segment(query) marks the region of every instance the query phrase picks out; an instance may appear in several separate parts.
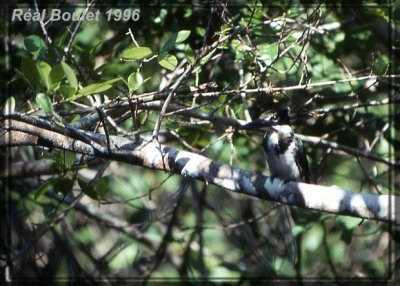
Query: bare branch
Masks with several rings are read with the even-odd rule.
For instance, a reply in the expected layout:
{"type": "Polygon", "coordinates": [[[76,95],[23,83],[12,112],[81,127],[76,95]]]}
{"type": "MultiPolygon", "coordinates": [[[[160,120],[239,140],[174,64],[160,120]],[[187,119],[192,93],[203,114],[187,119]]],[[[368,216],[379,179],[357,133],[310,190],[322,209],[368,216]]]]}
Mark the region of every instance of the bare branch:
{"type": "Polygon", "coordinates": [[[387,159],[383,157],[374,154],[365,150],[361,150],[342,145],[337,143],[322,139],[318,137],[312,136],[307,136],[299,134],[296,134],[302,141],[312,143],[316,145],[319,145],[331,148],[333,149],[345,151],[345,152],[353,155],[356,156],[364,157],[375,161],[381,162],[394,167],[399,167],[400,163],[398,163],[390,159],[387,159]]]}
{"type": "MultiPolygon", "coordinates": [[[[156,170],[161,170],[204,181],[222,188],[228,190],[259,198],[326,212],[376,220],[391,221],[400,225],[400,218],[394,216],[394,202],[398,197],[386,195],[364,194],[348,192],[336,186],[328,187],[317,185],[294,182],[284,182],[276,178],[272,181],[270,177],[236,168],[216,162],[198,154],[178,150],[154,141],[145,141],[139,142],[116,136],[110,136],[112,152],[110,155],[105,146],[106,142],[104,135],[86,131],[88,136],[98,142],[103,142],[103,146],[95,148],[89,144],[54,131],[35,126],[31,124],[13,119],[7,119],[8,132],[1,136],[8,140],[0,140],[0,147],[17,146],[24,137],[23,133],[29,138],[33,135],[38,139],[27,141],[34,145],[63,149],[102,158],[124,162],[156,170]],[[9,132],[11,130],[18,130],[17,136],[13,136],[14,132],[9,132]]],[[[48,122],[49,129],[56,126],[48,122]]],[[[66,129],[65,134],[70,133],[66,129]]],[[[36,119],[36,123],[41,121],[36,119]]]]}
{"type": "Polygon", "coordinates": [[[29,176],[36,176],[54,174],[57,170],[54,163],[46,161],[40,160],[36,160],[34,161],[28,161],[11,163],[10,166],[5,166],[5,169],[0,170],[0,178],[10,177],[15,178],[25,178],[29,176]]]}
{"type": "Polygon", "coordinates": [[[72,198],[68,196],[61,196],[53,192],[49,192],[49,196],[53,197],[65,204],[74,208],[83,213],[88,217],[94,219],[102,224],[126,234],[131,237],[137,240],[151,249],[155,249],[156,245],[153,241],[145,237],[142,231],[138,227],[133,224],[121,219],[117,217],[104,212],[98,208],[89,204],[85,204],[78,202],[74,204],[72,198]]]}

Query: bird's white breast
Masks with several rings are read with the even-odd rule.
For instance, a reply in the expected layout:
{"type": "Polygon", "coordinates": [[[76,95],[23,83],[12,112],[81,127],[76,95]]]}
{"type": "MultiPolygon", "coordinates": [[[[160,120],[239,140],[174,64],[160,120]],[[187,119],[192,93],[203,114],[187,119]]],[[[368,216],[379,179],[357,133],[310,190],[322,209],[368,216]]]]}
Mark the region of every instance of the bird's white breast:
{"type": "Polygon", "coordinates": [[[290,144],[285,152],[279,154],[273,151],[279,143],[279,134],[276,132],[272,132],[266,134],[267,143],[269,148],[268,149],[272,152],[266,152],[266,157],[268,165],[271,175],[285,180],[300,180],[300,173],[299,169],[295,160],[296,151],[294,141],[290,144]]]}

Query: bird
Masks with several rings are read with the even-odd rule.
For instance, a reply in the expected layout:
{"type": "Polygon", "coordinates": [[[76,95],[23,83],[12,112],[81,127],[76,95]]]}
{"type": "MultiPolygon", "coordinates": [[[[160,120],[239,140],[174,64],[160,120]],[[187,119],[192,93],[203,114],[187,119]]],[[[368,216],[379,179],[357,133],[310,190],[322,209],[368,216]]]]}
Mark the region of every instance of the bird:
{"type": "Polygon", "coordinates": [[[286,181],[299,181],[309,183],[309,165],[302,141],[295,135],[290,123],[290,108],[283,108],[267,116],[263,115],[258,119],[242,126],[244,129],[253,130],[261,130],[266,131],[262,141],[262,147],[266,156],[266,160],[269,168],[272,182],[276,178],[286,181]]]}

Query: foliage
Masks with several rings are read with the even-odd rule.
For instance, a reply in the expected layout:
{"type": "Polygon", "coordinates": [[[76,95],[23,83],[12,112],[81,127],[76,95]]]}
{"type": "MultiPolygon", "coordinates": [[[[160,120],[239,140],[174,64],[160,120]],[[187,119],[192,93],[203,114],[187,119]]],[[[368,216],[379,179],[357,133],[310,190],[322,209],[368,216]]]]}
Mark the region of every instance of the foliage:
{"type": "MultiPolygon", "coordinates": [[[[8,36],[3,38],[9,50],[3,58],[1,81],[6,90],[0,101],[2,113],[35,114],[63,126],[77,122],[89,115],[99,113],[100,118],[84,129],[134,138],[138,135],[150,141],[162,106],[170,91],[174,91],[170,104],[178,105],[178,111],[166,110],[158,136],[160,142],[249,170],[268,174],[260,145],[262,134],[249,134],[210,118],[214,116],[247,121],[267,110],[289,105],[295,116],[294,127],[297,133],[336,142],[341,146],[319,144],[304,140],[310,164],[313,182],[325,185],[333,184],[354,192],[389,193],[393,186],[391,181],[393,168],[388,162],[390,154],[398,155],[398,125],[392,125],[390,114],[396,107],[387,100],[394,79],[382,76],[400,73],[399,67],[391,64],[392,57],[398,60],[398,50],[393,53],[385,35],[389,22],[398,33],[399,22],[391,17],[396,8],[389,3],[327,4],[310,4],[285,1],[273,4],[243,2],[229,5],[219,1],[204,5],[166,4],[118,4],[115,0],[113,5],[98,3],[88,10],[100,13],[97,21],[52,21],[41,27],[39,22],[7,21],[8,36]],[[129,102],[131,108],[118,108],[118,102],[129,102]],[[374,21],[387,24],[379,32],[374,21]],[[350,150],[365,151],[365,157],[355,153],[350,150]]],[[[347,278],[386,278],[390,270],[391,235],[386,224],[292,208],[293,224],[280,205],[227,192],[200,182],[131,165],[103,161],[60,150],[29,147],[15,147],[8,154],[10,162],[42,161],[50,164],[53,172],[11,180],[7,205],[12,221],[2,221],[11,231],[9,259],[13,262],[12,276],[22,279],[151,279],[162,278],[198,279],[347,278]]],[[[60,10],[71,12],[85,12],[85,6],[60,2],[60,10]]],[[[25,7],[14,5],[9,10],[25,7]]]]}

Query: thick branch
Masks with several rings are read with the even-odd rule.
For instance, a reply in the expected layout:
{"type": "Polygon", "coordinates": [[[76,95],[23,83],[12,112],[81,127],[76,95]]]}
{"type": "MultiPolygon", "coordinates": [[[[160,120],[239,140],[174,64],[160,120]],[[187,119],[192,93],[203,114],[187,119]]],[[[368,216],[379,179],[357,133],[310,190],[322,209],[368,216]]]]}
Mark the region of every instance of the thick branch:
{"type": "Polygon", "coordinates": [[[41,160],[32,161],[16,162],[10,164],[10,166],[5,166],[5,168],[0,171],[0,178],[10,177],[15,178],[25,178],[31,176],[48,175],[53,174],[58,171],[54,163],[47,161],[41,160]]]}
{"type": "MultiPolygon", "coordinates": [[[[181,151],[155,142],[137,142],[129,139],[116,136],[110,136],[111,146],[111,155],[105,147],[94,146],[66,135],[71,133],[65,130],[63,135],[60,126],[47,122],[44,128],[29,124],[25,118],[24,122],[14,119],[6,120],[7,131],[0,140],[0,147],[21,145],[21,143],[46,147],[63,149],[92,156],[129,163],[157,170],[161,170],[204,181],[228,190],[260,198],[284,203],[300,207],[333,213],[383,221],[392,221],[400,225],[400,218],[394,215],[394,204],[398,197],[386,195],[364,194],[347,192],[336,186],[327,187],[309,184],[293,182],[285,183],[278,179],[271,181],[269,177],[232,167],[209,159],[201,155],[185,151],[181,151]],[[32,138],[32,134],[37,140],[24,140],[28,138],[32,138]]],[[[104,135],[86,131],[84,139],[91,138],[96,146],[105,141],[104,135]]],[[[36,119],[34,123],[40,125],[42,120],[36,119]]],[[[78,130],[73,135],[83,132],[78,130]]]]}

